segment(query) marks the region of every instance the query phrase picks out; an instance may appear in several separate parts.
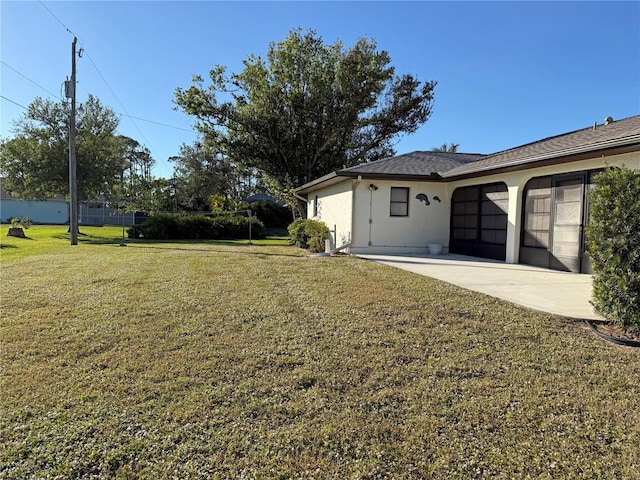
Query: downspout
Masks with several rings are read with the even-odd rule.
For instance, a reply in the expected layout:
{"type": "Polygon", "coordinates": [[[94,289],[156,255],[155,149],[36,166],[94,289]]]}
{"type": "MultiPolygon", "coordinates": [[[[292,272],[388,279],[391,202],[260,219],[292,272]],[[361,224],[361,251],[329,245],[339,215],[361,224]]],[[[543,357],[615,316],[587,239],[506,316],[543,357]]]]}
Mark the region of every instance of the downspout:
{"type": "Polygon", "coordinates": [[[358,175],[357,179],[352,185],[352,215],[351,228],[351,232],[349,240],[349,244],[353,244],[354,240],[355,227],[356,217],[356,191],[358,187],[362,180],[362,176],[358,175]]]}
{"type": "Polygon", "coordinates": [[[371,188],[369,189],[370,193],[369,216],[369,221],[368,219],[369,227],[369,231],[368,246],[372,246],[372,209],[373,189],[371,188]]]}

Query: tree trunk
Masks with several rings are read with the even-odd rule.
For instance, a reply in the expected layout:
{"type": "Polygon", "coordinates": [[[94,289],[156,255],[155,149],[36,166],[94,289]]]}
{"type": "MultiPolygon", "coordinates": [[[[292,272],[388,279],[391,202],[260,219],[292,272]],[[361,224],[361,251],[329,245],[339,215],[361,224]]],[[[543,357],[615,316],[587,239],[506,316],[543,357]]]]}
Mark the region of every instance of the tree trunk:
{"type": "Polygon", "coordinates": [[[7,236],[10,236],[22,238],[26,238],[25,234],[24,233],[23,228],[19,227],[9,227],[9,230],[7,236]]]}

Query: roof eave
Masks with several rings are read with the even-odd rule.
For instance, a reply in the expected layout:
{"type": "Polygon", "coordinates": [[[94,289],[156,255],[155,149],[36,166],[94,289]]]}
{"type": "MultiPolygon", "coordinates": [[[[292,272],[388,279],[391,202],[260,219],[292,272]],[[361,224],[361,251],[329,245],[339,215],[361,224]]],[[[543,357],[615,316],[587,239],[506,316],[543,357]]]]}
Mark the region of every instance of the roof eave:
{"type": "Polygon", "coordinates": [[[364,172],[336,171],[322,177],[299,187],[295,189],[296,193],[304,195],[317,190],[328,187],[349,179],[356,179],[360,178],[364,179],[375,180],[406,181],[443,181],[442,176],[436,172],[432,172],[428,174],[397,174],[374,172],[364,172]]]}

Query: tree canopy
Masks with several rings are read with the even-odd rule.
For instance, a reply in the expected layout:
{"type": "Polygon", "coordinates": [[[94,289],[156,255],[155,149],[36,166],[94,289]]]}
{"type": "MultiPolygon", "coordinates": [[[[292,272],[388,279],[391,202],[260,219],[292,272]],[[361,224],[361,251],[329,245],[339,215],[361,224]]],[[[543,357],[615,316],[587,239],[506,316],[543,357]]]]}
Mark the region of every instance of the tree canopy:
{"type": "Polygon", "coordinates": [[[297,186],[339,168],[367,162],[393,155],[393,141],[400,134],[413,132],[431,116],[435,81],[421,82],[411,74],[397,76],[386,51],[378,51],[374,40],[360,39],[348,50],[340,41],[328,46],[314,31],[303,32],[299,29],[288,33],[283,41],[270,44],[265,59],[252,54],[244,60],[244,69],[239,73],[226,74],[226,68],[218,65],[210,71],[210,83],[207,87],[202,77],[194,74],[192,86],[186,89],[176,88],[175,103],[185,112],[196,117],[196,124],[209,146],[229,158],[233,163],[258,169],[277,181],[280,187],[297,186]]]}
{"type": "MultiPolygon", "coordinates": [[[[64,101],[56,102],[37,97],[29,106],[26,113],[14,123],[14,137],[0,142],[0,170],[6,177],[5,188],[18,198],[31,199],[46,199],[67,196],[69,189],[68,177],[69,153],[68,147],[69,117],[69,107],[64,101]]],[[[102,105],[98,99],[90,95],[83,105],[84,113],[77,119],[76,149],[78,201],[91,200],[102,194],[109,195],[117,188],[122,188],[122,183],[128,172],[133,172],[128,154],[139,159],[148,166],[152,161],[134,140],[115,135],[119,120],[111,109],[102,105]]]]}
{"type": "Polygon", "coordinates": [[[173,185],[178,209],[190,211],[208,211],[210,207],[209,197],[214,194],[229,195],[232,189],[232,167],[226,158],[209,151],[199,141],[191,145],[183,144],[180,149],[180,154],[169,159],[174,165],[174,174],[173,185]]]}
{"type": "Polygon", "coordinates": [[[432,151],[435,152],[443,152],[456,153],[458,149],[459,145],[460,144],[452,143],[448,143],[444,142],[441,146],[433,148],[432,151]]]}

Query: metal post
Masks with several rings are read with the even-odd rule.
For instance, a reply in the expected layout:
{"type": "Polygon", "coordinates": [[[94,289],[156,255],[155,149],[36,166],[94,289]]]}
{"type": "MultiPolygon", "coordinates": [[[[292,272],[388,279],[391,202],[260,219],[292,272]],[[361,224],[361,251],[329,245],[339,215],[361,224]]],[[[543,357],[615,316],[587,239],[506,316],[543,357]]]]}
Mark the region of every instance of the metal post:
{"type": "Polygon", "coordinates": [[[248,215],[249,227],[249,240],[248,244],[251,245],[252,245],[252,241],[251,224],[251,210],[247,210],[248,215]]]}
{"type": "Polygon", "coordinates": [[[77,38],[74,37],[72,44],[72,70],[70,84],[69,83],[71,98],[71,106],[69,118],[69,178],[70,200],[70,245],[78,245],[78,213],[77,190],[76,165],[76,147],[75,143],[76,129],[75,121],[76,113],[76,48],[77,38]]]}

